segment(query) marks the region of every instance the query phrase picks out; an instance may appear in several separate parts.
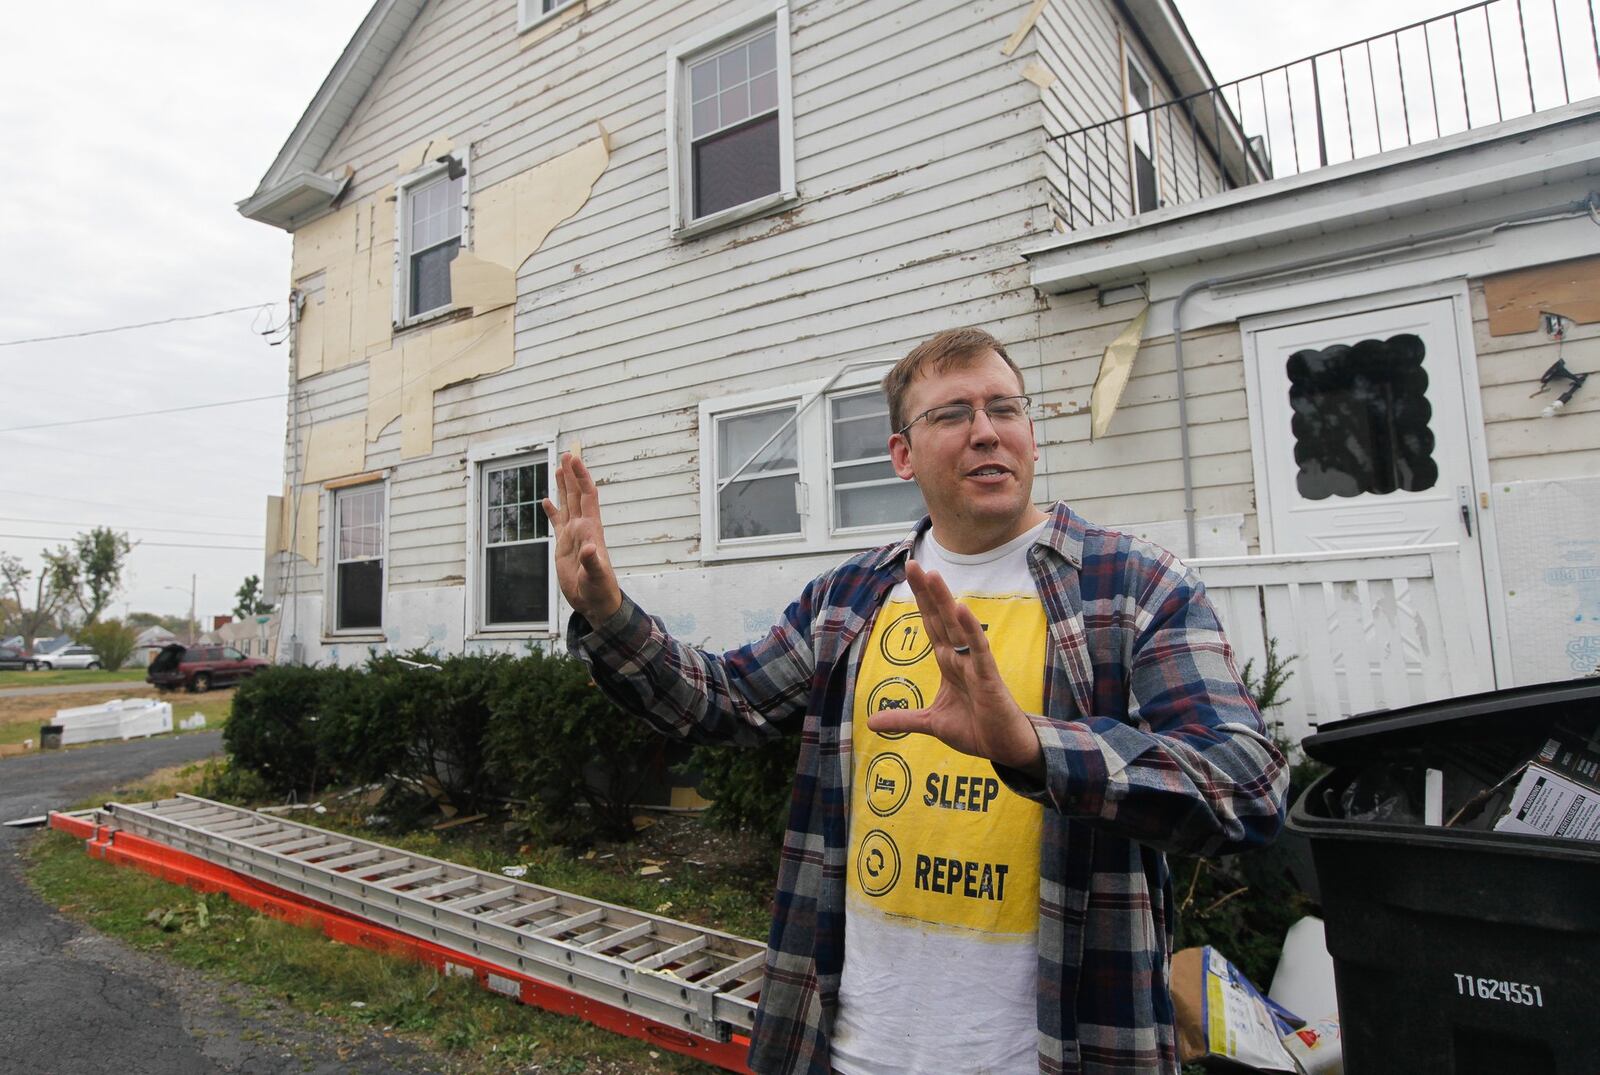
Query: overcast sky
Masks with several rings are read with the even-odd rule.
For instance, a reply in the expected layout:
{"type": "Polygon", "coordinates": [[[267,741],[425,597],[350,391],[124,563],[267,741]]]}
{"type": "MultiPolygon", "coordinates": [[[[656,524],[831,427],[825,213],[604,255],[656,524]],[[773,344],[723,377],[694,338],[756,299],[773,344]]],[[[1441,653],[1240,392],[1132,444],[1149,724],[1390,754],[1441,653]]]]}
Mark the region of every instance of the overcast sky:
{"type": "MultiPolygon", "coordinates": [[[[29,5],[10,13],[0,53],[0,120],[14,154],[0,180],[0,342],[192,315],[257,303],[272,309],[81,339],[0,347],[0,548],[38,567],[40,551],[96,524],[125,529],[139,543],[113,611],[188,612],[191,575],[195,575],[200,618],[229,611],[242,578],[262,571],[264,498],[281,488],[287,346],[270,347],[259,333],[284,321],[290,246],[286,234],[238,216],[233,203],[249,195],[367,10],[369,0],[301,0],[220,4],[157,0],[131,4],[96,1],[87,4],[29,5]],[[280,398],[191,412],[21,431],[14,428],[272,395],[280,398]]],[[[1177,0],[1216,78],[1225,81],[1453,8],[1448,0],[1177,0]]]]}

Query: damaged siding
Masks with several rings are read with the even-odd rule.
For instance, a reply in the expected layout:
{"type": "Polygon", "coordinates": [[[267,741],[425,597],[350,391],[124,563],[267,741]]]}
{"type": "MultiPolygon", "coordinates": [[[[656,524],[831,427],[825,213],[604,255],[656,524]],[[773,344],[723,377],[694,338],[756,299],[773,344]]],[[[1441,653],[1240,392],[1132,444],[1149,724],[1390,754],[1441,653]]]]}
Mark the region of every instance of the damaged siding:
{"type": "MultiPolygon", "coordinates": [[[[611,155],[581,210],[550,232],[516,274],[515,363],[432,393],[429,454],[408,459],[401,424],[369,416],[363,468],[388,471],[390,608],[403,591],[460,586],[467,575],[467,447],[539,432],[577,440],[604,490],[612,558],[621,573],[700,567],[698,403],[704,399],[826,377],[846,360],[895,358],[940,327],[977,322],[1011,342],[1020,364],[1037,367],[1040,309],[1018,250],[1047,228],[1037,86],[1015,75],[1032,50],[1032,33],[1009,58],[1000,49],[1032,4],[1015,0],[909,0],[896,4],[791,4],[795,156],[801,200],[785,211],[683,242],[668,236],[665,109],[667,47],[751,8],[714,0],[598,3],[531,46],[514,34],[514,5],[465,0],[427,8],[320,166],[355,169],[347,206],[384,198],[397,177],[397,154],[437,135],[468,149],[472,252],[489,260],[500,237],[483,226],[488,192],[510,188],[537,166],[576,149],[601,125],[610,135],[611,155]]],[[[302,425],[355,419],[395,378],[374,351],[367,362],[312,377],[302,425]]],[[[296,561],[301,596],[320,593],[324,569],[296,561]]],[[[419,328],[395,336],[397,350],[421,334],[451,330],[419,328]]]]}
{"type": "MultiPolygon", "coordinates": [[[[1143,300],[1101,307],[1093,291],[1061,296],[1045,320],[1041,349],[1049,357],[1042,374],[1046,390],[1041,435],[1047,496],[1066,499],[1087,518],[1109,524],[1182,519],[1184,498],[1173,343],[1171,336],[1144,340],[1107,437],[1092,441],[1089,394],[1106,347],[1139,312],[1143,300]]],[[[1241,336],[1235,323],[1185,333],[1184,353],[1197,517],[1243,515],[1245,541],[1253,547],[1257,539],[1250,443],[1241,336]]]]}
{"type": "Polygon", "coordinates": [[[1541,417],[1542,410],[1571,384],[1560,380],[1542,394],[1530,397],[1544,371],[1560,357],[1574,374],[1600,368],[1600,323],[1567,325],[1565,341],[1550,340],[1542,330],[1491,335],[1482,280],[1470,284],[1473,346],[1476,353],[1491,479],[1495,482],[1565,479],[1600,473],[1600,377],[1585,385],[1559,413],[1548,419],[1541,417]]]}

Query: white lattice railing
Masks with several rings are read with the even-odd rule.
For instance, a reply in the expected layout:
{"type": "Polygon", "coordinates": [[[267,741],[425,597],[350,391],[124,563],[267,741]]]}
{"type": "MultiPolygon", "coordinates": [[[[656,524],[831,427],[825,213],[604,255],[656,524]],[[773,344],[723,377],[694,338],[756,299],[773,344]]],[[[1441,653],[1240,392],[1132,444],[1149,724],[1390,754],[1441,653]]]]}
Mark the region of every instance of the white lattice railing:
{"type": "Polygon", "coordinates": [[[1368,550],[1201,559],[1188,562],[1201,576],[1241,666],[1250,660],[1257,676],[1265,666],[1268,639],[1275,639],[1280,658],[1292,658],[1286,703],[1266,715],[1295,743],[1321,725],[1357,713],[1468,694],[1494,687],[1487,654],[1475,653],[1457,544],[1439,544],[1368,550]]]}

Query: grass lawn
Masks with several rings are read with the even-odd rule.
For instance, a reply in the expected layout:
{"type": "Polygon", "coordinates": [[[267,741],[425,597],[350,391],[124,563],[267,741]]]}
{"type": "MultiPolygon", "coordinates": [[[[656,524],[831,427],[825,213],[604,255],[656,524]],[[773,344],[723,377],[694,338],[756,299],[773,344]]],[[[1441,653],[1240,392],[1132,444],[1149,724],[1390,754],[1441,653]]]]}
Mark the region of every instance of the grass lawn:
{"type": "MultiPolygon", "coordinates": [[[[262,1004],[287,1002],[304,1013],[349,1024],[366,1024],[401,1035],[439,1054],[446,1070],[466,1075],[535,1070],[547,1073],[625,1075],[715,1072],[714,1068],[574,1019],[527,1007],[409,961],[333,943],[314,930],[288,925],[215,895],[203,896],[136,871],[89,859],[79,840],[49,831],[30,843],[26,853],[28,877],[41,896],[78,920],[134,946],[257,988],[262,1004]]],[[[557,850],[522,857],[539,881],[644,908],[670,904],[675,917],[696,909],[702,916],[743,926],[758,918],[765,932],[765,897],[722,891],[704,871],[676,870],[669,884],[622,876],[635,871],[608,858],[586,859],[557,850]]],[[[459,841],[454,832],[393,841],[474,865],[507,864],[489,833],[459,841]]],[[[204,764],[166,770],[109,797],[134,803],[195,789],[208,770],[204,764]]]]}
{"type": "Polygon", "coordinates": [[[39,687],[82,684],[135,682],[144,684],[146,671],[142,667],[111,670],[95,669],[38,670],[31,672],[20,670],[10,670],[0,671],[0,690],[25,687],[39,687]]]}
{"type": "MultiPolygon", "coordinates": [[[[206,717],[207,729],[215,729],[225,724],[231,712],[234,691],[230,689],[197,694],[177,692],[159,695],[152,689],[141,685],[138,689],[108,688],[106,692],[81,692],[20,697],[0,697],[0,744],[20,743],[31,738],[37,748],[40,726],[51,722],[59,709],[89,706],[114,698],[159,698],[172,704],[175,734],[186,734],[176,729],[178,724],[198,711],[206,717]]],[[[89,747],[119,742],[119,739],[83,745],[89,747]]]]}

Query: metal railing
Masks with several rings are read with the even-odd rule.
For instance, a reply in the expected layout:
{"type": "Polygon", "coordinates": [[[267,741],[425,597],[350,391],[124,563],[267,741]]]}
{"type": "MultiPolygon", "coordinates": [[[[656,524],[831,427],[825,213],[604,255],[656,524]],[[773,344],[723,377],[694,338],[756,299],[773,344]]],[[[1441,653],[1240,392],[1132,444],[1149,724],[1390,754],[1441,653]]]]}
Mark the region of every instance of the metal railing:
{"type": "Polygon", "coordinates": [[[1230,189],[1375,155],[1600,95],[1600,41],[1594,0],[1487,0],[1461,9],[1053,137],[1059,147],[1067,225],[1076,229],[1123,219],[1161,207],[1194,201],[1230,189]]]}

